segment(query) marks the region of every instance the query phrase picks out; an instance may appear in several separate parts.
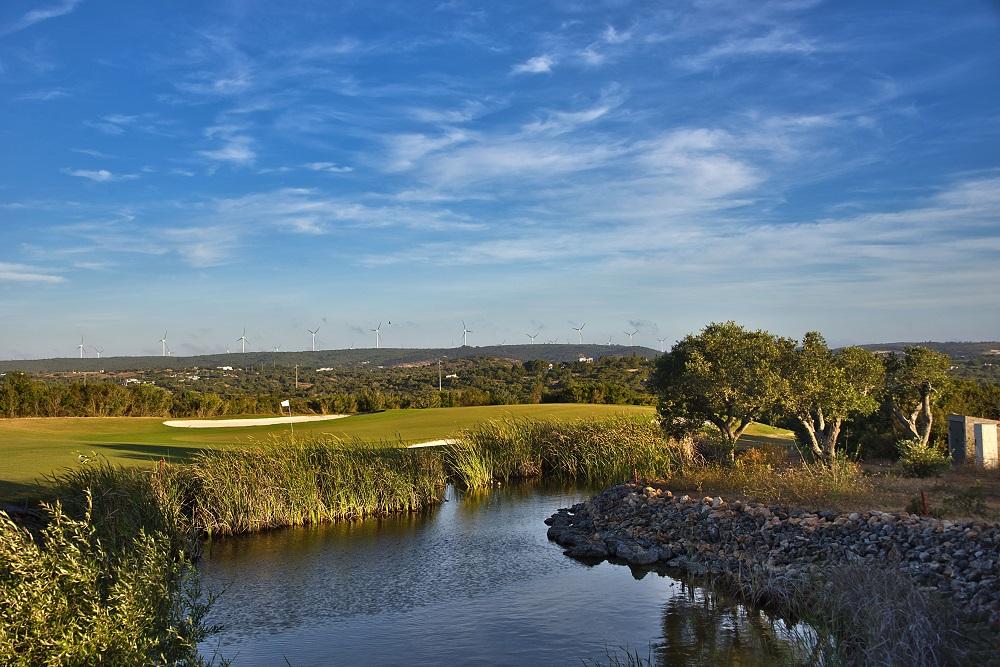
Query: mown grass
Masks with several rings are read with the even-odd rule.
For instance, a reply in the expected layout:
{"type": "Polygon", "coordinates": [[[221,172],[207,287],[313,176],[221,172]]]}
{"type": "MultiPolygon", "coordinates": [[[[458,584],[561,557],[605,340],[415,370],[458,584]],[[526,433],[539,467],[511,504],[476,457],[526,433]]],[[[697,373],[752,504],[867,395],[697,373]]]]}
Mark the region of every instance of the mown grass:
{"type": "Polygon", "coordinates": [[[605,484],[636,478],[653,478],[667,476],[686,460],[686,448],[667,439],[655,421],[648,418],[622,415],[599,420],[582,420],[566,423],[546,421],[511,420],[487,422],[462,433],[455,442],[445,448],[445,460],[449,476],[458,486],[468,489],[485,487],[495,482],[507,482],[540,477],[593,484],[605,484]]]}

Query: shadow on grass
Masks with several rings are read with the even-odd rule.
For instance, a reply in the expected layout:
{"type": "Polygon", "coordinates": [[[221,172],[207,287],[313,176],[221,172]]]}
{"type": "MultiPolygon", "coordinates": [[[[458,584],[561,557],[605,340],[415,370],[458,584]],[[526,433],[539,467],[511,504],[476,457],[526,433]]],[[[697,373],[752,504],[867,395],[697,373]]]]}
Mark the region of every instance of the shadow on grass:
{"type": "Polygon", "coordinates": [[[92,451],[111,457],[111,456],[125,459],[147,461],[157,461],[162,459],[170,463],[188,463],[200,452],[202,448],[165,445],[151,445],[131,443],[103,443],[92,445],[92,451]]]}
{"type": "Polygon", "coordinates": [[[0,505],[8,504],[18,506],[33,505],[36,500],[45,496],[45,487],[39,484],[0,480],[0,505]]]}
{"type": "Polygon", "coordinates": [[[738,445],[747,447],[763,445],[773,445],[788,448],[793,444],[793,440],[786,437],[769,436],[759,435],[744,435],[738,440],[738,445]]]}

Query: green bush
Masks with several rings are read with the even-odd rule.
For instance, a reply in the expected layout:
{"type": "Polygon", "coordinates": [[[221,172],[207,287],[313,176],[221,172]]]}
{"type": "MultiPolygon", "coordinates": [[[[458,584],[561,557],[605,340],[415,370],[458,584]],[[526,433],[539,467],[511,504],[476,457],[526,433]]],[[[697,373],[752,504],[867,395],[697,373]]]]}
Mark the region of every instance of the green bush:
{"type": "Polygon", "coordinates": [[[139,532],[123,551],[110,550],[99,538],[88,502],[82,520],[69,517],[59,504],[44,506],[50,520],[37,541],[28,531],[16,525],[6,513],[0,512],[0,665],[203,665],[196,646],[211,632],[202,622],[209,605],[201,600],[197,574],[190,562],[172,552],[170,538],[162,533],[139,532]]]}
{"type": "Polygon", "coordinates": [[[902,475],[909,477],[917,477],[922,478],[940,475],[947,470],[950,464],[950,457],[936,447],[922,444],[919,440],[911,439],[907,440],[901,440],[896,444],[899,454],[898,467],[902,475]]]}

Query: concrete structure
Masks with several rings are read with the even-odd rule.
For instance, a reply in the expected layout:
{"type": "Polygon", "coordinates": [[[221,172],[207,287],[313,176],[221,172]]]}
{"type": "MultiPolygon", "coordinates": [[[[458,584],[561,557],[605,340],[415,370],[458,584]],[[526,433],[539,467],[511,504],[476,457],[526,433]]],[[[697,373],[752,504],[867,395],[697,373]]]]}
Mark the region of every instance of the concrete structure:
{"type": "Polygon", "coordinates": [[[977,467],[989,468],[994,469],[998,467],[998,429],[996,425],[978,423],[974,425],[975,443],[975,459],[977,467]]]}
{"type": "Polygon", "coordinates": [[[950,414],[948,418],[948,442],[953,464],[957,465],[977,463],[977,445],[976,426],[981,424],[988,440],[989,436],[991,430],[994,444],[997,438],[997,430],[1000,425],[1000,421],[990,419],[950,414]]]}

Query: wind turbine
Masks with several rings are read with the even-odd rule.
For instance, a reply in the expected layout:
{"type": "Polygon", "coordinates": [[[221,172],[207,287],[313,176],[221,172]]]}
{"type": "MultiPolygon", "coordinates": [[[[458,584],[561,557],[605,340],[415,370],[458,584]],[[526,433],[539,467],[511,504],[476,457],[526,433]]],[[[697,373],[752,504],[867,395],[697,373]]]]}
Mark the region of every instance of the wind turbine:
{"type": "Polygon", "coordinates": [[[665,351],[664,347],[664,343],[666,339],[667,338],[658,338],[657,340],[660,344],[660,349],[661,353],[665,351]]]}
{"type": "Polygon", "coordinates": [[[583,344],[582,332],[585,327],[587,323],[585,321],[581,326],[577,327],[573,327],[572,326],[573,330],[577,331],[579,338],[579,344],[583,344]]]}
{"type": "Polygon", "coordinates": [[[241,351],[245,354],[246,349],[246,345],[248,341],[245,335],[245,327],[243,333],[240,338],[236,339],[236,342],[241,342],[241,351]]]}
{"type": "Polygon", "coordinates": [[[312,340],[312,344],[311,348],[314,353],[316,350],[316,335],[320,329],[320,324],[315,330],[311,330],[307,329],[307,330],[311,335],[312,340]]]}
{"type": "Polygon", "coordinates": [[[607,345],[610,346],[612,345],[612,337],[613,336],[609,335],[607,345]]]}
{"type": "Polygon", "coordinates": [[[526,335],[530,340],[530,344],[534,344],[535,339],[539,334],[540,333],[530,334],[526,333],[523,335],[526,335]]]}
{"type": "Polygon", "coordinates": [[[166,357],[167,355],[167,332],[165,330],[164,335],[160,340],[161,346],[161,356],[166,357]]]}
{"type": "Polygon", "coordinates": [[[77,346],[79,350],[79,356],[81,359],[84,358],[84,349],[85,349],[83,336],[81,336],[81,341],[79,345],[77,346]]]}
{"type": "Polygon", "coordinates": [[[102,355],[103,351],[102,349],[94,347],[93,349],[94,349],[97,355],[97,358],[100,359],[102,355]]]}
{"type": "Polygon", "coordinates": [[[376,337],[376,349],[379,349],[380,345],[380,331],[382,324],[381,320],[378,326],[374,329],[369,330],[375,333],[376,337]]]}
{"type": "Polygon", "coordinates": [[[638,330],[635,330],[631,332],[626,331],[622,333],[625,333],[629,338],[629,344],[631,347],[633,340],[633,336],[638,333],[638,330]]]}
{"type": "Polygon", "coordinates": [[[463,346],[467,346],[467,335],[473,331],[467,328],[466,324],[463,319],[462,323],[463,325],[463,346]]]}

